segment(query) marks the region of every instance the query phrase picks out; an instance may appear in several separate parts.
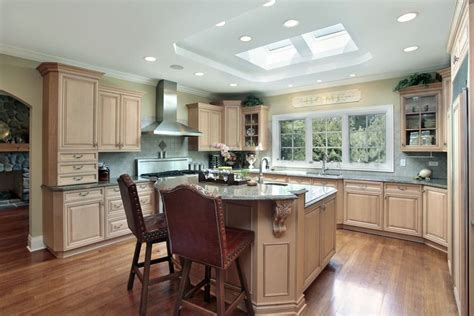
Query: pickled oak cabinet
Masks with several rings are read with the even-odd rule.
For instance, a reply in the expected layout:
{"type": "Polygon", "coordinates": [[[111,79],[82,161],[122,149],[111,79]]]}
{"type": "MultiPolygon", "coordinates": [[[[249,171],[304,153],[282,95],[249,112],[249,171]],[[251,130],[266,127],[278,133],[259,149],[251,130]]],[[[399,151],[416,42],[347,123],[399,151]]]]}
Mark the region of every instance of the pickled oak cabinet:
{"type": "Polygon", "coordinates": [[[200,131],[202,135],[198,137],[193,137],[189,138],[189,148],[193,150],[202,151],[218,151],[213,145],[223,142],[222,129],[223,107],[204,103],[195,103],[193,104],[187,104],[188,112],[188,122],[189,126],[200,131]]]}

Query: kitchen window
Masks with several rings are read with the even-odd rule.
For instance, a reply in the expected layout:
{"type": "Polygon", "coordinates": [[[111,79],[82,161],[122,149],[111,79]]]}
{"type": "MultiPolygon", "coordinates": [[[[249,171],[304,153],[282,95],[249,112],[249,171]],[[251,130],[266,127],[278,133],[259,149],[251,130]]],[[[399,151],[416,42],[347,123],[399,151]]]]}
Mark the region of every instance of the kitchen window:
{"type": "Polygon", "coordinates": [[[393,150],[393,131],[394,127],[393,118],[393,105],[388,105],[330,111],[324,111],[278,115],[274,115],[272,122],[274,166],[287,167],[321,168],[323,158],[329,162],[328,166],[333,169],[338,168],[349,170],[360,170],[393,172],[394,167],[393,150]]]}

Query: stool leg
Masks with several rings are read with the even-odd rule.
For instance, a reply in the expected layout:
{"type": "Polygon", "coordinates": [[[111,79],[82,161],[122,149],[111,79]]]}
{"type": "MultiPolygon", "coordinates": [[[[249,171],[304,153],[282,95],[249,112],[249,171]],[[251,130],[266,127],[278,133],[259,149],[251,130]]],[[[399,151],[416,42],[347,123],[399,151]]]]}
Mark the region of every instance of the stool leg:
{"type": "Polygon", "coordinates": [[[217,315],[220,316],[224,316],[225,314],[225,300],[224,279],[224,270],[220,269],[216,269],[216,289],[217,309],[217,315]]]}
{"type": "Polygon", "coordinates": [[[211,284],[210,283],[211,271],[211,267],[209,266],[205,266],[205,277],[206,283],[204,289],[204,301],[208,303],[210,303],[211,298],[210,295],[211,284]]]}
{"type": "Polygon", "coordinates": [[[241,285],[242,291],[246,292],[245,293],[245,303],[247,310],[247,314],[253,316],[254,314],[253,306],[252,306],[250,293],[248,287],[247,281],[241,267],[239,258],[238,257],[235,261],[237,268],[239,278],[241,285]]]}
{"type": "Polygon", "coordinates": [[[172,259],[172,255],[170,247],[170,243],[169,238],[166,242],[168,257],[168,262],[170,274],[174,273],[174,265],[172,259]]]}
{"type": "Polygon", "coordinates": [[[146,245],[146,249],[144,267],[142,286],[142,289],[140,303],[140,315],[146,315],[147,309],[148,290],[149,284],[150,268],[151,260],[152,248],[152,244],[147,242],[146,245]]]}
{"type": "Polygon", "coordinates": [[[134,282],[135,276],[135,266],[137,266],[141,249],[142,242],[141,244],[141,242],[137,240],[133,258],[128,282],[127,289],[128,290],[132,290],[134,282]]]}
{"type": "Polygon", "coordinates": [[[183,258],[181,261],[183,265],[183,269],[180,282],[177,299],[175,304],[174,315],[175,316],[179,316],[183,298],[185,294],[185,291],[191,267],[191,261],[183,258]]]}

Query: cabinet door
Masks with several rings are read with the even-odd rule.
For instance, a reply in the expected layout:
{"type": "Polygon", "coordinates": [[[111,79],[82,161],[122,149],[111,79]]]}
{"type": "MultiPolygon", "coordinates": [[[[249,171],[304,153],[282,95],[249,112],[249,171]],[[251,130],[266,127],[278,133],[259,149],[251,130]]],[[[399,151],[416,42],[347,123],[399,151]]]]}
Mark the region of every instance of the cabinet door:
{"type": "Polygon", "coordinates": [[[122,109],[122,118],[120,146],[120,151],[140,151],[141,139],[141,121],[140,112],[141,102],[140,98],[136,97],[122,95],[121,101],[122,109]]]}
{"type": "Polygon", "coordinates": [[[120,129],[119,131],[120,119],[120,95],[108,92],[99,92],[99,151],[116,151],[119,147],[119,137],[120,129]]]}
{"type": "Polygon", "coordinates": [[[59,120],[60,149],[65,150],[92,150],[97,149],[98,145],[97,134],[97,115],[98,109],[97,105],[98,95],[98,80],[63,74],[61,77],[60,95],[61,99],[58,118],[59,120]]]}
{"type": "Polygon", "coordinates": [[[412,195],[386,194],[385,199],[384,230],[391,232],[417,236],[422,236],[422,213],[421,196],[412,195]]]}
{"type": "Polygon", "coordinates": [[[240,106],[225,106],[224,111],[224,123],[223,127],[224,131],[224,143],[229,146],[231,150],[241,150],[241,110],[240,106]]]}
{"type": "Polygon", "coordinates": [[[198,120],[199,131],[203,134],[202,135],[198,137],[199,146],[199,150],[209,150],[211,147],[211,137],[210,132],[211,113],[209,110],[205,109],[199,109],[198,120]]]}
{"type": "Polygon", "coordinates": [[[322,205],[318,205],[320,206],[309,208],[307,211],[305,208],[304,229],[304,276],[305,280],[304,283],[305,287],[309,285],[312,282],[319,272],[321,268],[320,263],[320,213],[322,209],[322,205]]]}
{"type": "Polygon", "coordinates": [[[80,201],[73,203],[69,203],[65,205],[66,218],[65,225],[65,238],[66,250],[84,246],[104,240],[104,219],[103,200],[91,200],[89,201],[80,201]]]}
{"type": "Polygon", "coordinates": [[[383,204],[382,193],[349,190],[345,189],[344,208],[344,224],[366,228],[381,230],[383,229],[383,204]]]}
{"type": "Polygon", "coordinates": [[[448,246],[448,223],[447,200],[447,194],[446,190],[434,188],[426,187],[423,194],[423,237],[444,246],[448,246]]]}
{"type": "Polygon", "coordinates": [[[212,148],[213,145],[217,143],[221,143],[222,141],[222,112],[216,111],[210,111],[210,117],[209,136],[210,146],[208,147],[212,148]]]}
{"type": "Polygon", "coordinates": [[[321,266],[326,265],[335,253],[336,249],[336,199],[334,198],[324,203],[322,211],[320,215],[320,258],[321,266]]]}

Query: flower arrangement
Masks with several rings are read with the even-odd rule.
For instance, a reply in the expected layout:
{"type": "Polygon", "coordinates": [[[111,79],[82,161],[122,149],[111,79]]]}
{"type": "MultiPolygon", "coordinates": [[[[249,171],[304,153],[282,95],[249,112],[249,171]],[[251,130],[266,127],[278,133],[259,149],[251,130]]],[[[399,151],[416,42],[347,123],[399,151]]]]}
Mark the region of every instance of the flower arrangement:
{"type": "Polygon", "coordinates": [[[225,144],[221,143],[216,143],[218,144],[214,144],[213,147],[220,150],[220,153],[222,157],[223,157],[225,161],[235,161],[237,160],[237,156],[234,153],[230,152],[229,151],[230,148],[225,144]]]}

